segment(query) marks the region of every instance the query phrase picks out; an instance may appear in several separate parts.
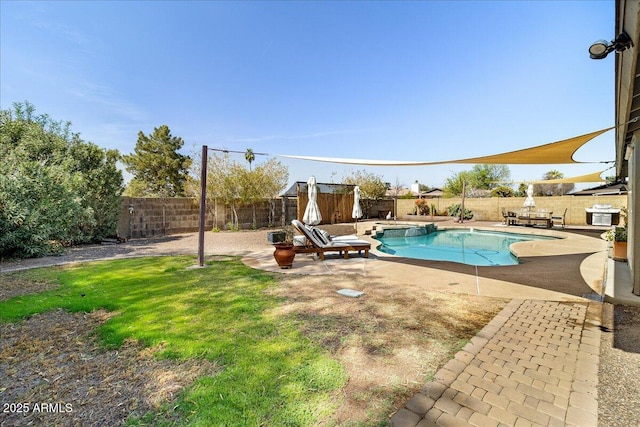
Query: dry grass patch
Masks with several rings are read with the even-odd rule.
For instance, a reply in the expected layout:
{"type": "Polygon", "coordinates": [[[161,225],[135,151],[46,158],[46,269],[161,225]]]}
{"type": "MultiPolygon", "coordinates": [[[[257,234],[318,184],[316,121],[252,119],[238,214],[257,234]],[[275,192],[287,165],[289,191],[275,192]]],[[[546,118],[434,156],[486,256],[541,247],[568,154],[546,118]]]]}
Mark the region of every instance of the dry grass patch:
{"type": "Polygon", "coordinates": [[[20,278],[9,281],[9,283],[2,283],[0,286],[0,301],[9,299],[17,296],[42,293],[43,292],[56,289],[61,285],[49,281],[30,278],[20,278]]]}
{"type": "Polygon", "coordinates": [[[20,323],[0,324],[0,392],[0,401],[4,403],[26,403],[30,405],[28,413],[7,412],[0,414],[0,425],[43,425],[58,426],[119,425],[131,415],[141,416],[152,411],[156,412],[177,399],[183,388],[192,384],[195,378],[204,375],[213,375],[217,370],[215,363],[201,360],[189,360],[181,362],[170,360],[155,360],[153,356],[157,349],[143,347],[130,340],[119,350],[105,350],[93,336],[93,331],[114,314],[103,310],[85,314],[56,311],[35,315],[20,323]],[[46,413],[42,408],[42,404],[48,404],[46,413]],[[54,412],[48,411],[54,405],[54,412]]]}
{"type": "Polygon", "coordinates": [[[286,300],[279,310],[294,315],[300,320],[305,336],[324,347],[345,366],[349,377],[348,383],[340,392],[343,403],[328,424],[349,425],[384,425],[392,414],[400,408],[462,347],[503,308],[508,300],[457,294],[435,293],[425,287],[391,285],[378,283],[370,278],[354,275],[337,278],[329,276],[288,276],[281,279],[281,285],[275,292],[286,300]],[[367,294],[360,298],[348,298],[335,293],[342,288],[362,290],[367,294]]]}

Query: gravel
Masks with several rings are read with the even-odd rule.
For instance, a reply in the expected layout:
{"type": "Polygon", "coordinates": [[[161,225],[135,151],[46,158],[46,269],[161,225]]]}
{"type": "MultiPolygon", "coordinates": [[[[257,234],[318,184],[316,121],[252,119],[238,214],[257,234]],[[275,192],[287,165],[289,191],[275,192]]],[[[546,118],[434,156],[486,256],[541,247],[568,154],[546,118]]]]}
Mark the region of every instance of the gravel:
{"type": "Polygon", "coordinates": [[[599,427],[621,427],[640,426],[640,307],[616,305],[605,303],[603,307],[602,317],[603,321],[600,354],[598,395],[599,427]]]}

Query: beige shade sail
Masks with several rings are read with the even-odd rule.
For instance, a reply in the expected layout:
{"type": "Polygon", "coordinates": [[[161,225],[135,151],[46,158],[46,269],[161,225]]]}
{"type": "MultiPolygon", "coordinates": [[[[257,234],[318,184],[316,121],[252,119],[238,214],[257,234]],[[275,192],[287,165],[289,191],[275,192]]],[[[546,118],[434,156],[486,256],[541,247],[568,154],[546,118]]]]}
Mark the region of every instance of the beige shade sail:
{"type": "Polygon", "coordinates": [[[550,164],[583,163],[574,160],[573,155],[580,147],[594,138],[614,128],[610,127],[598,131],[560,141],[529,148],[500,154],[453,161],[452,163],[495,164],[550,164]]]}
{"type": "Polygon", "coordinates": [[[572,183],[581,183],[602,182],[606,182],[606,180],[602,179],[601,174],[606,171],[601,171],[592,173],[573,177],[557,179],[544,180],[526,181],[527,183],[538,184],[549,184],[572,183]]]}
{"type": "Polygon", "coordinates": [[[376,166],[415,166],[449,164],[457,163],[462,164],[556,164],[579,163],[596,163],[594,162],[578,162],[573,159],[573,155],[580,147],[594,138],[614,128],[610,127],[598,131],[555,142],[529,148],[499,154],[458,160],[438,161],[403,161],[381,160],[354,159],[327,157],[301,156],[291,155],[278,155],[281,157],[322,162],[376,166]]]}

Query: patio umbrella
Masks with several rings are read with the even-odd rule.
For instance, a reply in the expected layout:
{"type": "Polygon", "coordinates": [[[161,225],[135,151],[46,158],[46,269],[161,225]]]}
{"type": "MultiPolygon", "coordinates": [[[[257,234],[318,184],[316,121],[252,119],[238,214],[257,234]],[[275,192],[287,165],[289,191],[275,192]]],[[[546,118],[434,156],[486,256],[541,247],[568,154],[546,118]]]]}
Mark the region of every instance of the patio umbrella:
{"type": "Polygon", "coordinates": [[[322,218],[319,208],[317,204],[317,191],[316,180],[314,176],[312,176],[307,180],[308,201],[303,217],[303,222],[309,225],[316,225],[321,222],[322,218]]]}
{"type": "Polygon", "coordinates": [[[355,223],[356,223],[355,227],[357,230],[357,220],[362,217],[362,210],[360,204],[360,190],[358,186],[355,186],[354,191],[354,201],[352,213],[352,218],[356,219],[355,223]]]}
{"type": "Polygon", "coordinates": [[[527,197],[524,203],[524,207],[526,207],[530,209],[535,206],[535,202],[533,198],[533,185],[529,184],[527,191],[527,197]]]}

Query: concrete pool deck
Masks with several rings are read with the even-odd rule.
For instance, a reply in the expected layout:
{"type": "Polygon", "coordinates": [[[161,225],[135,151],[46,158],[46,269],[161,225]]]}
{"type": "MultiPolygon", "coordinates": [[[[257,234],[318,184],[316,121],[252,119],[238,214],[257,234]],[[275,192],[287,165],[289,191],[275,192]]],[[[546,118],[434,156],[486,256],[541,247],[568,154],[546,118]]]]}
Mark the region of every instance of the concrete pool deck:
{"type": "MultiPolygon", "coordinates": [[[[608,253],[607,242],[601,239],[565,231],[509,226],[493,223],[470,222],[465,224],[439,223],[440,228],[465,228],[472,227],[479,230],[494,230],[559,237],[559,239],[530,241],[512,244],[513,253],[521,259],[521,264],[515,266],[477,267],[442,261],[413,260],[386,254],[375,249],[379,242],[364,233],[375,225],[379,227],[385,225],[377,222],[362,222],[357,224],[359,238],[371,242],[372,246],[369,259],[355,253],[345,260],[337,254],[326,254],[326,261],[320,261],[312,254],[297,254],[291,269],[280,269],[274,261],[272,248],[254,252],[243,257],[243,262],[247,265],[258,269],[287,274],[314,275],[328,275],[359,274],[384,283],[416,283],[417,278],[423,278],[425,285],[436,291],[456,292],[495,297],[560,301],[580,301],[593,300],[595,295],[603,295],[603,284],[608,253]]],[[[399,224],[390,223],[386,226],[394,227],[399,224]]]]}

